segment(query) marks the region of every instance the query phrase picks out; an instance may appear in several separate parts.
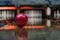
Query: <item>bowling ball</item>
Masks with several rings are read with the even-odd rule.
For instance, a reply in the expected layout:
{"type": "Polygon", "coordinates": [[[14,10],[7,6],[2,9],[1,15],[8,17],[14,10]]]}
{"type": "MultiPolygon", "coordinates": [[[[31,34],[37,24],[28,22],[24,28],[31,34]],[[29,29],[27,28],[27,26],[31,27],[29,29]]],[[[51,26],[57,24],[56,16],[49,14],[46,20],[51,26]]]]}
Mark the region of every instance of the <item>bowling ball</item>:
{"type": "Polygon", "coordinates": [[[28,17],[24,14],[20,14],[22,13],[18,14],[17,14],[14,19],[16,25],[21,26],[19,27],[26,25],[28,21],[28,17]]]}

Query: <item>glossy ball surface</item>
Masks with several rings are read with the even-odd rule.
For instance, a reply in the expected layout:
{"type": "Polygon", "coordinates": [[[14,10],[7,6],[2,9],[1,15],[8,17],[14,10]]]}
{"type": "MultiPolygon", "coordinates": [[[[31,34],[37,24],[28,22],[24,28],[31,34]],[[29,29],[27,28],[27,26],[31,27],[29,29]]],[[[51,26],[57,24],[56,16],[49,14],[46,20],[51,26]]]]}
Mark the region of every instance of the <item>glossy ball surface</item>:
{"type": "Polygon", "coordinates": [[[16,24],[17,25],[22,26],[26,25],[28,21],[28,17],[24,14],[17,14],[14,19],[14,20],[16,24]]]}

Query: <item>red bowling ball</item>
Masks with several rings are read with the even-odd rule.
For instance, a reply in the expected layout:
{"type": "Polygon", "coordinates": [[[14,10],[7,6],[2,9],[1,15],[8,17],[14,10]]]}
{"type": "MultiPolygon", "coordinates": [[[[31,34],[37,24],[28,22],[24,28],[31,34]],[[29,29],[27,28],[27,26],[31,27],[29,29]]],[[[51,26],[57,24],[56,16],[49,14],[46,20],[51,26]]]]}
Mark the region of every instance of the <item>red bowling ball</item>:
{"type": "Polygon", "coordinates": [[[17,14],[14,19],[16,25],[21,26],[22,26],[26,25],[28,21],[28,17],[24,14],[20,14],[22,13],[18,14],[17,14]]]}

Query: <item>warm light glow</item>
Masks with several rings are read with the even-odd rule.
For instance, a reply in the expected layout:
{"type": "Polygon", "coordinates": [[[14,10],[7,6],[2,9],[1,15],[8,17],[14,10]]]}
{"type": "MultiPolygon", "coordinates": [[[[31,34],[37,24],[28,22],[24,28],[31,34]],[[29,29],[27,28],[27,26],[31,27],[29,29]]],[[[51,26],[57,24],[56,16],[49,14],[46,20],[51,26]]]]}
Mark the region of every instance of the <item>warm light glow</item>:
{"type": "Polygon", "coordinates": [[[6,6],[8,7],[0,7],[0,10],[16,10],[16,7],[12,7],[14,6],[10,7],[6,6]]]}

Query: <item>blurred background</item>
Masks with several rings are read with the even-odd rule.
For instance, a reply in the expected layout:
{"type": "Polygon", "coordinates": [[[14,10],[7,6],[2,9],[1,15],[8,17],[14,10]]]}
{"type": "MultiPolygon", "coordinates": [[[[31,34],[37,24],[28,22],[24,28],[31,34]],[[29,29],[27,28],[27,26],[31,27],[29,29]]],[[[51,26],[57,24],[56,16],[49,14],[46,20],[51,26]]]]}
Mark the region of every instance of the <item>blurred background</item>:
{"type": "MultiPolygon", "coordinates": [[[[30,30],[28,30],[28,37],[27,40],[60,40],[60,30],[54,29],[53,30],[51,29],[51,30],[44,30],[44,29],[42,31],[40,29],[30,29],[30,30]]],[[[45,4],[48,4],[48,5],[50,4],[50,5],[60,5],[60,0],[0,0],[0,5],[14,5],[17,6],[17,7],[21,5],[45,5],[45,4]],[[51,3],[51,4],[50,3],[51,3]]],[[[29,18],[29,22],[28,25],[39,25],[41,21],[42,22],[42,18],[39,17],[43,15],[38,13],[41,13],[41,11],[37,11],[37,10],[30,10],[27,12],[27,11],[25,11],[26,15],[28,15],[29,18]],[[28,14],[28,13],[32,13],[32,14],[28,14]],[[37,12],[38,14],[36,14],[37,12]],[[31,19],[32,21],[30,21],[31,19]],[[34,18],[33,18],[34,15],[34,18]],[[33,15],[33,14],[35,14],[33,15]],[[39,16],[39,15],[41,15],[39,16]],[[30,15],[31,15],[31,16],[30,15]],[[38,18],[37,18],[38,17],[38,18]],[[39,18],[40,18],[40,19],[39,18]],[[38,21],[37,20],[38,20],[38,21]]],[[[0,31],[0,40],[16,40],[15,35],[14,33],[15,31],[9,31],[8,30],[6,31],[4,30],[4,31],[0,31]]],[[[41,24],[42,24],[42,23],[41,24]]]]}

